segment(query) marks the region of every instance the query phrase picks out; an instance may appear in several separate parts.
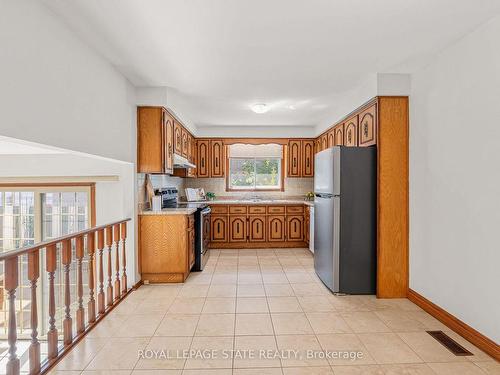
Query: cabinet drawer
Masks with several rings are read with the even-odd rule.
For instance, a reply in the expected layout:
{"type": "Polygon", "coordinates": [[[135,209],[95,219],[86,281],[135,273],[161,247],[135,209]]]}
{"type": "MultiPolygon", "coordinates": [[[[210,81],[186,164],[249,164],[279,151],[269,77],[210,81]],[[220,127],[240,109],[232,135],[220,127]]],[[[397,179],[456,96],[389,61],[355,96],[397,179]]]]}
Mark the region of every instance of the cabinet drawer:
{"type": "Polygon", "coordinates": [[[285,207],[283,206],[268,206],[267,211],[268,213],[273,214],[284,214],[285,212],[285,207]]]}
{"type": "Polygon", "coordinates": [[[247,212],[247,207],[245,206],[230,206],[229,209],[229,213],[232,214],[246,214],[247,212]]]}
{"type": "Polygon", "coordinates": [[[222,205],[214,205],[210,207],[213,214],[227,214],[228,212],[228,206],[222,205]]]}
{"type": "Polygon", "coordinates": [[[265,214],[266,212],[266,207],[264,206],[249,206],[248,209],[248,213],[251,214],[265,214]]]}
{"type": "Polygon", "coordinates": [[[287,206],[286,208],[286,212],[289,214],[301,214],[305,211],[304,210],[303,206],[287,206]]]}

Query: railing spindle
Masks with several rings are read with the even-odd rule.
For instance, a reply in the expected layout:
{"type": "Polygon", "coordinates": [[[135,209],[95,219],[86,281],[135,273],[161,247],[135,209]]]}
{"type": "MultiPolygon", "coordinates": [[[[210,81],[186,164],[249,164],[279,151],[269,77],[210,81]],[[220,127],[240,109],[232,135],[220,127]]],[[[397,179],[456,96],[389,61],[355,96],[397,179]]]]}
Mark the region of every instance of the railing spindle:
{"type": "Polygon", "coordinates": [[[107,306],[111,306],[113,303],[113,296],[112,273],[112,243],[113,239],[112,234],[112,228],[113,227],[109,226],[105,228],[106,236],[106,245],[108,249],[107,254],[107,306]]]}
{"type": "Polygon", "coordinates": [[[55,317],[55,290],[54,283],[55,273],[57,266],[57,248],[55,243],[46,247],[46,269],[48,273],[49,285],[49,329],[47,334],[48,346],[48,359],[55,359],[58,354],[58,333],[57,329],[55,325],[56,320],[55,317]]]}
{"type": "Polygon", "coordinates": [[[82,267],[84,252],[84,240],[83,235],[75,239],[76,254],[77,264],[77,290],[78,304],[78,308],[76,312],[76,325],[78,333],[82,333],[85,328],[85,320],[83,302],[83,272],[82,267]]]}
{"type": "Polygon", "coordinates": [[[64,291],[65,317],[63,321],[64,341],[64,345],[70,345],[73,339],[72,328],[72,320],[70,312],[71,297],[70,294],[70,266],[72,257],[71,250],[71,240],[66,240],[62,242],[62,258],[64,278],[64,291]]]}
{"type": "Polygon", "coordinates": [[[31,298],[31,312],[30,316],[31,334],[31,343],[29,349],[29,360],[30,374],[38,374],[40,371],[40,363],[41,359],[40,348],[40,344],[38,338],[38,315],[37,292],[37,283],[40,273],[39,250],[36,250],[28,253],[28,279],[30,280],[31,298]]]}
{"type": "Polygon", "coordinates": [[[5,276],[4,285],[8,295],[8,306],[9,310],[8,317],[8,332],[9,358],[7,364],[6,371],[7,375],[18,375],[20,372],[20,363],[16,353],[17,349],[16,345],[17,341],[17,326],[16,322],[15,297],[16,290],[19,282],[18,277],[18,257],[16,256],[5,260],[5,276]]]}
{"type": "Polygon", "coordinates": [[[99,280],[98,303],[98,313],[102,315],[105,311],[105,306],[104,285],[104,281],[103,260],[104,238],[104,230],[98,230],[98,240],[99,262],[99,280]]]}
{"type": "Polygon", "coordinates": [[[122,286],[122,296],[126,294],[127,292],[127,284],[126,263],[126,245],[127,227],[127,223],[125,222],[120,224],[121,228],[122,250],[122,264],[123,268],[122,273],[122,278],[121,282],[122,286]]]}
{"type": "Polygon", "coordinates": [[[118,224],[113,226],[113,238],[115,242],[116,247],[115,258],[115,268],[116,276],[114,286],[114,300],[116,301],[120,299],[121,288],[120,287],[120,259],[119,255],[120,233],[120,225],[118,224]]]}
{"type": "Polygon", "coordinates": [[[87,235],[87,251],[89,256],[88,267],[88,283],[89,291],[88,314],[88,322],[91,323],[95,322],[95,316],[96,312],[95,308],[94,289],[95,288],[94,283],[94,270],[95,264],[94,260],[95,248],[95,232],[92,232],[87,235]]]}

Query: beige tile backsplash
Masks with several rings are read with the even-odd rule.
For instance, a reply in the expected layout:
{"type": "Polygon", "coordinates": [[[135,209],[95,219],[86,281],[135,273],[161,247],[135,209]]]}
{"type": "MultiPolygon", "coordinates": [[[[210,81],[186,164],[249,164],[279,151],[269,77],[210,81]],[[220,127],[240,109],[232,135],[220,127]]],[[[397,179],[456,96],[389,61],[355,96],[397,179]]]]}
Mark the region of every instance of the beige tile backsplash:
{"type": "MultiPolygon", "coordinates": [[[[270,198],[300,197],[313,190],[313,178],[285,178],[285,191],[281,192],[225,192],[225,178],[182,178],[165,175],[150,175],[153,186],[153,188],[170,187],[176,187],[179,191],[179,197],[185,197],[184,189],[187,187],[196,188],[204,188],[206,192],[211,192],[215,193],[217,197],[230,197],[253,196],[258,196],[270,198]]],[[[145,187],[145,174],[137,173],[138,202],[141,207],[146,202],[145,187]]]]}

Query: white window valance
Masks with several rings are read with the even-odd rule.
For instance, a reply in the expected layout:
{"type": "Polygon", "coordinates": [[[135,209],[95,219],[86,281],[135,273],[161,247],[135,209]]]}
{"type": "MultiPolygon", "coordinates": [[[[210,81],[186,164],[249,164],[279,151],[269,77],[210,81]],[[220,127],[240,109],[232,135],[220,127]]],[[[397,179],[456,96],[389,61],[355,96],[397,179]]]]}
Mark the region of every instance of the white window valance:
{"type": "Polygon", "coordinates": [[[261,144],[257,145],[247,144],[233,144],[229,146],[229,157],[236,158],[256,158],[254,157],[263,158],[283,158],[283,146],[279,144],[261,144]]]}

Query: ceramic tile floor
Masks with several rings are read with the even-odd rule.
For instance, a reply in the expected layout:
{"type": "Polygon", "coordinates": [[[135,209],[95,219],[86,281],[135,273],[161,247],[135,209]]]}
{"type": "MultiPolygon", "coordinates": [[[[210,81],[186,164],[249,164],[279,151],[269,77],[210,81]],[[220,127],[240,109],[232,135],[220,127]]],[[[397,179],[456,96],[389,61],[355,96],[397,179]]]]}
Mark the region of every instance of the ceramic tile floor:
{"type": "Polygon", "coordinates": [[[146,285],[131,294],[61,361],[52,373],[61,375],[143,375],[206,374],[263,375],[392,374],[441,374],[500,374],[500,365],[406,299],[378,300],[373,296],[333,296],[322,284],[314,272],[312,255],[305,249],[261,250],[214,250],[203,273],[192,273],[185,284],[169,285],[146,285]],[[455,357],[424,331],[430,329],[442,329],[473,353],[473,357],[455,357]]]}

